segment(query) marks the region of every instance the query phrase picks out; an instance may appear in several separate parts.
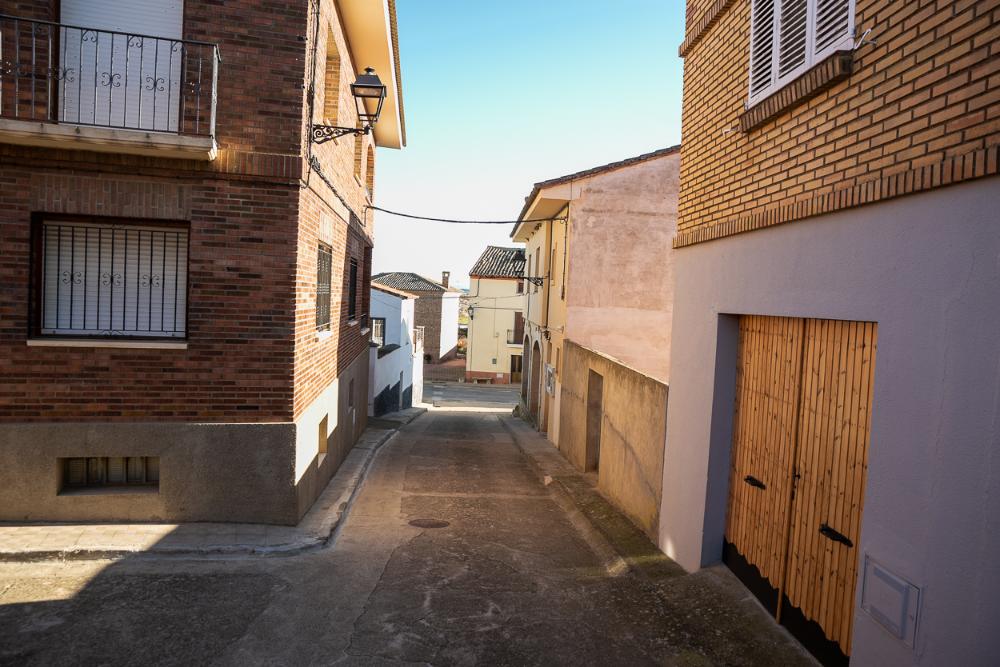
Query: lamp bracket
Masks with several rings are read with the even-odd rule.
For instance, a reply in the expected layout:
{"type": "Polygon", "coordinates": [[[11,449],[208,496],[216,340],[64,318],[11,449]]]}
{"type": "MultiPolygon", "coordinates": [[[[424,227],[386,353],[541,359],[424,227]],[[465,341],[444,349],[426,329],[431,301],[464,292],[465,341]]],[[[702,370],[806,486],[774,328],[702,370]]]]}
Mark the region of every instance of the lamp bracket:
{"type": "Polygon", "coordinates": [[[544,286],[545,277],[530,277],[525,276],[522,279],[536,286],[544,286]]]}
{"type": "Polygon", "coordinates": [[[362,136],[369,134],[372,129],[371,125],[367,124],[362,128],[354,128],[328,125],[314,124],[311,131],[313,143],[320,144],[351,134],[362,136]]]}

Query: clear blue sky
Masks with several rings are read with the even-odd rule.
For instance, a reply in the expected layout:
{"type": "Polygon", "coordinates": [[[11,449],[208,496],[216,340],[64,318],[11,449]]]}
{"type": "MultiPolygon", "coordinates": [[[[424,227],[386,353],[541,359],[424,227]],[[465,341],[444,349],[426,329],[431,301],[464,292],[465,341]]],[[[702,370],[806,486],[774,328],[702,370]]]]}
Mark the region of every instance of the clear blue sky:
{"type": "MultiPolygon", "coordinates": [[[[679,143],[682,63],[676,51],[683,38],[684,3],[674,0],[518,0],[499,2],[484,0],[397,0],[404,99],[408,144],[404,150],[378,149],[375,205],[436,218],[515,219],[533,183],[679,143]]],[[[510,226],[452,225],[405,220],[380,213],[376,215],[375,271],[412,271],[437,279],[443,269],[451,271],[453,284],[467,285],[468,271],[487,244],[509,245],[510,226]]]]}

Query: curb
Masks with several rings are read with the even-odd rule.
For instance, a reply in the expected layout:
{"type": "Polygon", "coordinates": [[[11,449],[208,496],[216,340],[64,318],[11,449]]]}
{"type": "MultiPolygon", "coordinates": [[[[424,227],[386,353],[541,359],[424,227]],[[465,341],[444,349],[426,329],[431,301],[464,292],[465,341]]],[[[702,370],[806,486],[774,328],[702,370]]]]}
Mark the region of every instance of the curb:
{"type": "Polygon", "coordinates": [[[502,416],[498,419],[527,459],[530,466],[545,486],[551,490],[558,504],[568,512],[571,521],[582,533],[609,573],[615,575],[630,572],[650,581],[686,575],[683,568],[667,556],[625,515],[608,501],[588,479],[568,462],[557,449],[523,421],[513,417],[502,416]]]}
{"type": "MultiPolygon", "coordinates": [[[[351,475],[344,490],[329,507],[337,507],[322,522],[318,534],[307,536],[292,542],[270,546],[242,544],[224,544],[201,547],[178,546],[128,549],[114,548],[40,550],[32,551],[0,551],[0,562],[13,563],[25,563],[57,561],[118,560],[126,558],[170,558],[175,557],[198,558],[269,557],[294,556],[332,546],[339,528],[354,502],[373,462],[385,444],[398,434],[398,429],[386,430],[373,442],[363,446],[355,445],[351,452],[365,453],[354,472],[345,471],[346,458],[327,485],[332,485],[341,472],[351,475]]],[[[423,409],[399,424],[402,426],[411,423],[427,411],[423,409]]],[[[319,503],[323,494],[314,502],[319,503]]]]}

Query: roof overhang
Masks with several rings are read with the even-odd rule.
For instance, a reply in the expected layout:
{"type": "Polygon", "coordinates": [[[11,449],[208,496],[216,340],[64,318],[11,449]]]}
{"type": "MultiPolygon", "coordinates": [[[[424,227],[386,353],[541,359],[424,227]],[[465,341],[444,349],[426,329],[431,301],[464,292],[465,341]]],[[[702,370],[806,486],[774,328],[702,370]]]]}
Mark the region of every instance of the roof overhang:
{"type": "Polygon", "coordinates": [[[537,224],[529,221],[536,220],[543,220],[556,217],[562,209],[566,207],[572,199],[572,183],[563,183],[543,188],[536,187],[529,196],[510,237],[516,242],[527,242],[537,224]]]}
{"type": "Polygon", "coordinates": [[[403,299],[414,299],[418,298],[418,295],[384,285],[372,282],[371,284],[371,288],[403,299]]]}
{"type": "Polygon", "coordinates": [[[373,130],[376,146],[401,149],[406,143],[397,30],[396,29],[395,0],[340,0],[339,5],[341,18],[354,64],[362,71],[367,67],[373,67],[387,89],[385,101],[379,119],[373,130]]]}

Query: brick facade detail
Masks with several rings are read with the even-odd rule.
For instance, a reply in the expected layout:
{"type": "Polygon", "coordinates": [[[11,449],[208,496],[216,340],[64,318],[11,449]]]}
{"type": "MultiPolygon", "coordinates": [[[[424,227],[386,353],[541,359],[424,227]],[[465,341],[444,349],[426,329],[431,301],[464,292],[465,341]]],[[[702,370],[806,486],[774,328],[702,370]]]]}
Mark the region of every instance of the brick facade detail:
{"type": "Polygon", "coordinates": [[[681,182],[677,247],[997,173],[997,150],[1000,134],[1000,2],[989,0],[941,3],[894,0],[857,0],[855,22],[859,33],[870,29],[876,44],[863,44],[853,54],[852,72],[809,99],[789,106],[744,132],[739,119],[746,112],[751,2],[729,3],[716,0],[692,0],[688,4],[688,35],[685,45],[685,89],[696,93],[684,96],[681,182]]]}
{"type": "MultiPolygon", "coordinates": [[[[321,1],[318,23],[307,2],[277,6],[244,0],[222,3],[186,0],[184,38],[218,43],[223,59],[219,77],[217,124],[218,158],[209,162],[0,145],[0,310],[0,421],[136,421],[268,422],[293,420],[354,360],[367,353],[367,318],[347,321],[348,261],[358,260],[359,315],[366,315],[373,235],[371,217],[363,215],[370,197],[354,173],[355,141],[367,156],[372,137],[346,137],[316,148],[308,142],[308,113],[322,123],[327,71],[339,73],[339,123],[356,124],[356,110],[349,97],[349,79],[356,70],[332,0],[321,1]],[[31,219],[56,213],[112,218],[181,221],[190,226],[187,349],[156,349],[28,346],[31,219]],[[315,327],[316,257],[320,239],[334,248],[334,327],[328,336],[319,336],[315,327]],[[339,71],[326,67],[327,49],[339,51],[339,71]]],[[[15,1],[4,13],[51,20],[58,19],[55,0],[15,1]]]]}

